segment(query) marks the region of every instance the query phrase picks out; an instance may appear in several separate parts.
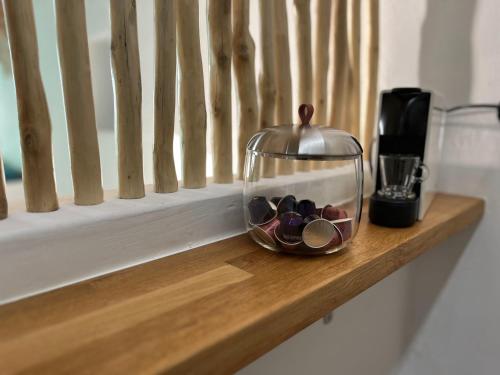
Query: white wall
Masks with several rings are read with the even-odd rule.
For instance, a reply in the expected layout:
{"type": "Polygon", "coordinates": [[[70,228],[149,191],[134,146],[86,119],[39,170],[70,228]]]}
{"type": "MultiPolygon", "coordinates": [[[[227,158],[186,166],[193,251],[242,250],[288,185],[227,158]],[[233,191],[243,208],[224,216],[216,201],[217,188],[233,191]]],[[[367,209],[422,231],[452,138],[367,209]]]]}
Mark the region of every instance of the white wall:
{"type": "MultiPolygon", "coordinates": [[[[475,113],[451,116],[446,127],[444,169],[441,181],[441,191],[486,197],[486,214],[479,226],[453,237],[335,311],[333,321],[327,325],[317,322],[244,369],[241,374],[343,374],[440,375],[498,374],[500,370],[500,274],[500,230],[500,199],[498,195],[500,183],[500,124],[493,113],[475,113]]],[[[499,103],[500,63],[499,22],[500,4],[497,0],[381,0],[381,44],[380,89],[414,85],[432,88],[444,94],[449,106],[472,102],[499,103]]]]}

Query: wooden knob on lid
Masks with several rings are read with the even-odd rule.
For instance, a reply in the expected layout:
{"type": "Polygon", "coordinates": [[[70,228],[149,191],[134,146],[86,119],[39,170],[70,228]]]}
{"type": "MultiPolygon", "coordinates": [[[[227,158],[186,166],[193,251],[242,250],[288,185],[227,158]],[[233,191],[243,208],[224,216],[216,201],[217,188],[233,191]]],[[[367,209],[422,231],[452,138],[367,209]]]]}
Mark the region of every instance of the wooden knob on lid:
{"type": "Polygon", "coordinates": [[[301,120],[301,127],[310,127],[310,121],[312,117],[314,112],[314,108],[313,105],[309,104],[301,104],[299,107],[298,113],[301,120]]]}

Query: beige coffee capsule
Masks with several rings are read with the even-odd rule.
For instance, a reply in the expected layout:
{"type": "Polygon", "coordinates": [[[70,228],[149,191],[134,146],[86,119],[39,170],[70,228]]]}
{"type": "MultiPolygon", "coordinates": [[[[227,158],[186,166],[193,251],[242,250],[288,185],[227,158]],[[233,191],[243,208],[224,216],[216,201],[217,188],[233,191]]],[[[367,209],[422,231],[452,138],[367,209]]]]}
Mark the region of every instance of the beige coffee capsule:
{"type": "Polygon", "coordinates": [[[329,221],[324,219],[319,219],[313,221],[306,225],[303,231],[302,236],[304,244],[309,248],[315,250],[323,250],[331,247],[340,245],[342,242],[342,236],[340,230],[333,224],[329,221]]]}

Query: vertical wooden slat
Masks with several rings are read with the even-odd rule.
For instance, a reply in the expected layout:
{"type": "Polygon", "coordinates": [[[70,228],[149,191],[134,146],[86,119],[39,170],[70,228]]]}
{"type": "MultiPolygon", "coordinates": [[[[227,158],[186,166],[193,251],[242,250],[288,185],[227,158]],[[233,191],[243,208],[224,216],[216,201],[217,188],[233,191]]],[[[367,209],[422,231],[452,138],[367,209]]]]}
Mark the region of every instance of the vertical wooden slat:
{"type": "MultiPolygon", "coordinates": [[[[259,44],[262,69],[259,75],[259,83],[258,87],[260,107],[259,110],[259,128],[263,129],[274,125],[274,121],[276,102],[276,96],[274,56],[275,50],[274,51],[273,24],[273,2],[268,0],[259,0],[260,30],[260,39],[259,44]]],[[[274,177],[276,173],[276,164],[274,158],[265,158],[263,161],[263,168],[262,173],[263,177],[270,178],[274,177]]]]}
{"type": "Polygon", "coordinates": [[[231,88],[231,11],[231,0],[209,0],[208,9],[208,16],[210,39],[210,83],[211,105],[211,113],[213,125],[213,167],[214,182],[219,183],[233,183],[232,158],[232,131],[231,88]]]}
{"type": "MultiPolygon", "coordinates": [[[[276,52],[275,57],[276,87],[276,113],[275,122],[280,125],[293,123],[292,82],[290,60],[289,35],[288,30],[288,23],[286,5],[286,0],[275,0],[271,2],[274,4],[274,40],[276,52]]],[[[279,159],[277,165],[277,173],[283,175],[289,175],[294,173],[294,162],[289,160],[279,159]]]]}
{"type": "Polygon", "coordinates": [[[69,141],[75,205],[91,205],[101,203],[103,198],[99,152],[92,88],[84,0],[56,0],[55,3],[58,39],[58,47],[60,67],[64,94],[64,99],[69,141]]]}
{"type": "Polygon", "coordinates": [[[367,23],[368,30],[366,48],[366,58],[365,63],[368,64],[368,73],[366,81],[364,98],[365,104],[364,116],[362,126],[363,133],[362,142],[365,152],[365,157],[369,157],[368,152],[373,137],[376,118],[376,106],[378,95],[377,85],[378,81],[379,38],[379,0],[372,0],[368,2],[367,23]]]}
{"type": "Polygon", "coordinates": [[[350,131],[349,125],[347,122],[347,113],[348,97],[347,93],[348,85],[348,77],[349,71],[348,67],[349,61],[347,43],[347,0],[336,0],[332,5],[332,39],[333,45],[332,64],[333,74],[331,74],[332,81],[330,85],[332,88],[329,118],[328,124],[338,129],[350,131]]]}
{"type": "Polygon", "coordinates": [[[175,0],[155,0],[155,33],[156,37],[155,60],[155,82],[154,105],[154,148],[153,152],[154,172],[154,187],[156,193],[170,193],[178,190],[178,182],[175,168],[173,147],[175,112],[176,76],[176,36],[175,13],[175,0]]]}
{"type": "Polygon", "coordinates": [[[348,43],[350,75],[349,73],[350,93],[349,103],[350,107],[350,126],[352,135],[359,139],[360,135],[360,61],[360,19],[361,15],[360,0],[349,0],[348,9],[348,43]]]}
{"type": "MultiPolygon", "coordinates": [[[[312,57],[311,24],[310,0],[294,0],[294,4],[296,12],[297,58],[299,71],[298,98],[300,104],[306,103],[307,104],[312,103],[313,97],[313,86],[312,57]]],[[[307,162],[300,162],[297,166],[298,171],[307,171],[311,169],[311,163],[307,162]]]]}
{"type": "MultiPolygon", "coordinates": [[[[331,17],[331,0],[317,0],[315,9],[314,28],[314,53],[315,57],[314,62],[314,98],[313,102],[315,107],[314,118],[314,123],[324,126],[327,124],[327,94],[328,92],[327,87],[329,60],[330,31],[331,17]]],[[[313,162],[313,169],[319,169],[324,165],[320,162],[313,162]]]]}
{"type": "Polygon", "coordinates": [[[3,161],[1,155],[0,156],[0,220],[5,219],[8,215],[8,204],[6,196],[5,179],[5,177],[3,165],[3,161]]]}
{"type": "Polygon", "coordinates": [[[327,119],[327,86],[329,62],[330,29],[331,19],[331,0],[317,0],[315,10],[314,26],[315,30],[314,35],[314,56],[315,54],[313,74],[314,72],[314,99],[313,101],[315,109],[314,114],[314,122],[322,125],[326,125],[327,119]]]}
{"type": "Polygon", "coordinates": [[[254,43],[249,31],[249,0],[233,0],[232,19],[233,17],[233,38],[232,42],[233,50],[233,59],[239,102],[239,123],[238,146],[238,178],[243,179],[246,146],[250,138],[257,130],[258,120],[257,93],[255,75],[255,48],[254,43]]]}
{"type": "Polygon", "coordinates": [[[177,0],[177,25],[178,53],[180,69],[180,104],[181,108],[180,119],[182,129],[183,159],[183,184],[185,188],[200,188],[206,186],[206,109],[200,44],[198,0],[177,0]]]}
{"type": "Polygon", "coordinates": [[[116,127],[118,143],[119,198],[140,198],[145,196],[143,175],[141,109],[142,102],[141,81],[138,42],[136,6],[135,0],[110,0],[112,41],[111,46],[116,115],[116,127]]]}
{"type": "Polygon", "coordinates": [[[6,20],[18,105],[18,112],[23,161],[23,183],[27,210],[31,212],[44,212],[56,210],[58,206],[53,169],[51,138],[51,122],[46,98],[42,83],[39,65],[37,40],[32,1],[28,0],[4,0],[4,12],[6,20]]]}

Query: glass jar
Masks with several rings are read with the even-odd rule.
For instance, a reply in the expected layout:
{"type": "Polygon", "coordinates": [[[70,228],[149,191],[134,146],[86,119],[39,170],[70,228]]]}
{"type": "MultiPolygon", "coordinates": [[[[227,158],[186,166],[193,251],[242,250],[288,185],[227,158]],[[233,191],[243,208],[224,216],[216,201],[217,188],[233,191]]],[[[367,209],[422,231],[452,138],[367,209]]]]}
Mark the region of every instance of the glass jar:
{"type": "Polygon", "coordinates": [[[250,236],[258,243],[269,250],[308,255],[327,254],[339,251],[349,245],[356,234],[361,216],[363,196],[363,172],[362,149],[358,141],[349,133],[328,127],[312,126],[308,124],[313,112],[313,106],[302,104],[299,109],[302,125],[280,125],[264,129],[253,136],[247,146],[245,165],[245,178],[243,200],[245,222],[250,236]]]}

